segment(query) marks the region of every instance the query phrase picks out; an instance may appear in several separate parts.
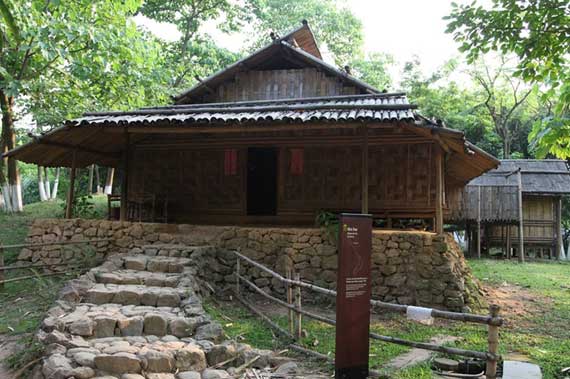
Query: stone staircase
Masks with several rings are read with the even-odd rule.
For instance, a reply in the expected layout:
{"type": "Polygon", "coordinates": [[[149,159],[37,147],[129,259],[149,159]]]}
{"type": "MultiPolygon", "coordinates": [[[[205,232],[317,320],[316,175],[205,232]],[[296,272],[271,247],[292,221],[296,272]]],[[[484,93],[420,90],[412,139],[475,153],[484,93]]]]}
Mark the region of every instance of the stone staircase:
{"type": "Polygon", "coordinates": [[[33,379],[94,379],[208,379],[229,378],[237,367],[257,356],[254,366],[261,367],[283,363],[283,357],[273,356],[272,352],[253,349],[248,345],[223,340],[223,328],[210,318],[203,309],[196,274],[197,267],[193,258],[215,253],[214,249],[208,246],[194,247],[175,245],[152,245],[132,249],[128,254],[111,256],[103,265],[91,270],[80,278],[72,281],[63,289],[55,306],[51,308],[38,333],[38,338],[47,347],[42,367],[35,370],[33,379]]]}

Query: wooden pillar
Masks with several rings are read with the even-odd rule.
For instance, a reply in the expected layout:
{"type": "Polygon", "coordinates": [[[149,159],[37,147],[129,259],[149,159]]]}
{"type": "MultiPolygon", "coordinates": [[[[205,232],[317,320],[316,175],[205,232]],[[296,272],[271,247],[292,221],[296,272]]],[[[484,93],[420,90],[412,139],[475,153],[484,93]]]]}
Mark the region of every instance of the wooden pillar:
{"type": "Polygon", "coordinates": [[[481,257],[481,188],[479,185],[477,188],[477,220],[477,258],[480,259],[481,257]]]}
{"type": "Polygon", "coordinates": [[[439,234],[443,233],[443,201],[444,195],[443,168],[442,149],[436,145],[435,148],[436,181],[435,223],[435,232],[439,234]]]}
{"type": "Polygon", "coordinates": [[[70,169],[70,182],[68,191],[67,196],[67,201],[65,214],[65,218],[70,219],[73,215],[73,206],[74,200],[75,184],[77,160],[77,151],[78,150],[74,149],[72,155],[72,165],[70,169]]]}
{"type": "Polygon", "coordinates": [[[368,128],[366,123],[363,128],[362,149],[362,165],[361,176],[362,180],[361,185],[361,214],[368,214],[369,210],[369,204],[368,181],[369,177],[368,168],[368,159],[369,161],[368,152],[369,152],[368,145],[368,128]]]}
{"type": "Polygon", "coordinates": [[[506,228],[507,228],[506,245],[507,250],[506,257],[509,261],[512,257],[512,253],[511,238],[511,225],[507,225],[506,228]]]}
{"type": "Polygon", "coordinates": [[[556,251],[555,255],[556,259],[560,260],[561,258],[561,253],[563,241],[562,242],[561,222],[562,214],[561,216],[562,210],[562,198],[560,197],[557,199],[555,199],[556,209],[556,221],[555,225],[556,237],[556,251]]]}
{"type": "Polygon", "coordinates": [[[518,258],[519,262],[525,262],[524,249],[524,244],[523,221],[523,212],[522,189],[522,176],[520,168],[517,173],[518,189],[518,197],[519,219],[520,217],[519,224],[519,251],[518,258]]]}
{"type": "Polygon", "coordinates": [[[122,171],[123,171],[121,187],[121,194],[120,217],[120,221],[126,221],[128,217],[127,213],[128,203],[128,188],[129,158],[129,136],[128,131],[129,130],[125,129],[125,142],[124,149],[122,157],[122,171]]]}

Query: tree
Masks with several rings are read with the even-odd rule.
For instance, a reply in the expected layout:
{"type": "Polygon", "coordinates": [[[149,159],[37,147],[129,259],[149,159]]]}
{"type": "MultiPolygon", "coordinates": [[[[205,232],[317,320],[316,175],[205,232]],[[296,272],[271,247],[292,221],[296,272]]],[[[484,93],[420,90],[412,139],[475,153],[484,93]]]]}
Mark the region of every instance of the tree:
{"type": "Polygon", "coordinates": [[[200,28],[206,21],[220,19],[224,20],[221,28],[225,31],[237,31],[249,18],[246,7],[230,0],[146,0],[138,11],[143,15],[158,22],[169,23],[175,25],[180,34],[180,38],[173,42],[161,41],[165,54],[163,68],[169,75],[171,79],[168,86],[171,95],[178,94],[181,88],[189,87],[196,82],[197,78],[202,78],[228,65],[237,59],[237,55],[216,46],[210,37],[200,32],[200,28]]]}
{"type": "MultiPolygon", "coordinates": [[[[120,50],[133,48],[121,44],[124,38],[133,33],[133,29],[128,27],[128,18],[139,6],[138,1],[130,0],[123,2],[108,0],[64,2],[57,1],[35,0],[30,1],[18,0],[9,3],[4,0],[0,0],[0,109],[2,113],[2,152],[16,148],[16,136],[14,124],[16,116],[15,108],[17,101],[33,93],[33,88],[44,79],[52,84],[55,77],[65,78],[66,82],[58,82],[62,88],[72,82],[71,78],[91,75],[91,62],[99,62],[106,67],[109,75],[120,50]]],[[[0,168],[0,181],[6,210],[21,211],[23,207],[19,173],[17,162],[12,158],[5,160],[0,168]]]]}
{"type": "Polygon", "coordinates": [[[394,64],[394,60],[392,56],[381,53],[371,53],[364,59],[355,59],[351,61],[352,74],[359,79],[381,90],[389,90],[393,85],[391,77],[387,69],[394,64]]]}
{"type": "Polygon", "coordinates": [[[511,75],[510,71],[506,66],[506,62],[503,58],[499,67],[493,68],[482,60],[478,61],[474,68],[469,72],[475,83],[482,89],[484,98],[483,104],[493,123],[494,130],[501,140],[502,144],[502,154],[503,158],[507,159],[511,157],[512,142],[520,135],[523,126],[520,115],[520,111],[524,106],[525,102],[534,89],[526,87],[521,80],[518,80],[511,75]]]}
{"type": "Polygon", "coordinates": [[[537,148],[537,153],[541,156],[551,153],[562,158],[570,157],[570,64],[568,58],[570,47],[570,9],[567,0],[493,0],[493,9],[488,9],[474,2],[467,5],[453,4],[452,13],[445,19],[449,20],[447,31],[453,33],[454,39],[462,44],[460,50],[467,52],[468,59],[473,63],[479,57],[491,50],[499,51],[504,54],[514,53],[519,59],[519,63],[514,74],[529,82],[541,83],[549,87],[544,95],[545,99],[556,97],[557,99],[551,116],[538,123],[529,137],[537,148]]]}

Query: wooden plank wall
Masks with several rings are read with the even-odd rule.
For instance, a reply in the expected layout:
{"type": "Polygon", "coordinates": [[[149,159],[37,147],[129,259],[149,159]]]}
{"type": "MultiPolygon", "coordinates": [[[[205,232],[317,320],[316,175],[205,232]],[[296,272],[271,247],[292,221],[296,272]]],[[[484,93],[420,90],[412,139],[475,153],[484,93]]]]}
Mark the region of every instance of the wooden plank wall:
{"type": "Polygon", "coordinates": [[[346,85],[339,78],[330,76],[313,68],[300,69],[256,71],[246,71],[238,73],[232,81],[228,81],[213,89],[215,93],[208,97],[208,101],[224,102],[254,100],[264,100],[341,95],[349,95],[360,93],[355,87],[346,85]]]}
{"type": "MultiPolygon", "coordinates": [[[[481,222],[514,222],[519,219],[518,210],[518,188],[515,186],[506,186],[502,187],[492,186],[480,186],[481,192],[481,222]]],[[[478,209],[478,186],[467,186],[461,191],[454,192],[449,200],[452,211],[451,219],[457,221],[476,221],[478,209]]]]}
{"type": "MultiPolygon", "coordinates": [[[[225,215],[246,216],[246,171],[247,147],[238,145],[238,174],[229,176],[224,174],[224,148],[193,147],[189,145],[162,149],[136,148],[131,158],[130,198],[145,194],[167,195],[170,203],[169,211],[172,221],[191,221],[194,215],[225,215]]],[[[303,218],[311,223],[317,211],[324,209],[339,211],[360,211],[361,185],[361,154],[359,146],[317,145],[306,145],[300,143],[279,146],[278,215],[295,219],[303,218]],[[304,171],[302,175],[291,174],[291,148],[304,148],[304,171]]],[[[435,174],[432,142],[370,146],[369,161],[369,195],[370,211],[381,217],[433,217],[435,200],[435,174]]],[[[218,218],[223,223],[224,216],[218,218]]]]}
{"type": "MultiPolygon", "coordinates": [[[[523,196],[523,233],[525,244],[544,244],[550,246],[555,243],[555,226],[556,222],[555,205],[557,198],[549,196],[535,197],[523,196]]],[[[490,237],[493,242],[500,242],[502,238],[501,226],[496,226],[489,229],[490,237]]],[[[516,241],[518,238],[518,227],[511,227],[511,240],[516,241]]]]}

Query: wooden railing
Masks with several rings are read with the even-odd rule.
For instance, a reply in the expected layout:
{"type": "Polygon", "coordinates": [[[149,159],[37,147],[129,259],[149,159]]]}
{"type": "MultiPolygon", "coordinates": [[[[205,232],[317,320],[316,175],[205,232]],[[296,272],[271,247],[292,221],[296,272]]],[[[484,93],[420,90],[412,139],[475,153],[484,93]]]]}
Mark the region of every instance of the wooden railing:
{"type": "MultiPolygon", "coordinates": [[[[244,304],[247,308],[265,321],[280,334],[292,341],[300,341],[302,333],[302,315],[333,326],[337,325],[336,321],[327,317],[307,311],[302,308],[301,292],[302,288],[326,295],[336,297],[336,291],[324,288],[302,281],[299,274],[288,272],[285,277],[242,254],[237,251],[233,251],[237,259],[235,275],[236,282],[235,293],[238,300],[244,304]],[[281,306],[288,309],[289,331],[282,328],[244,299],[241,290],[242,282],[255,292],[281,306]],[[241,274],[241,260],[269,274],[286,286],[287,300],[282,300],[267,293],[241,274]]],[[[488,316],[431,309],[431,317],[441,319],[487,325],[488,329],[488,350],[483,352],[450,347],[429,343],[411,341],[395,337],[385,336],[371,332],[370,339],[447,354],[480,359],[486,361],[486,378],[491,379],[497,378],[497,363],[502,358],[498,354],[498,342],[499,328],[503,323],[503,319],[499,316],[500,308],[496,305],[491,305],[488,316]]],[[[391,312],[407,313],[408,305],[393,304],[371,299],[371,306],[391,312]]],[[[330,360],[328,356],[302,347],[295,344],[290,344],[292,349],[321,358],[330,360]]]]}
{"type": "Polygon", "coordinates": [[[17,270],[32,270],[36,268],[61,267],[66,266],[69,268],[79,263],[77,262],[71,262],[52,264],[48,264],[44,263],[36,264],[22,265],[4,266],[4,254],[7,249],[19,249],[26,248],[31,249],[39,247],[49,246],[91,244],[89,243],[106,242],[113,240],[108,238],[106,239],[100,239],[69,241],[61,241],[31,244],[0,245],[0,290],[3,290],[5,284],[29,279],[36,277],[41,277],[54,276],[68,274],[70,271],[66,271],[51,273],[37,274],[6,279],[5,276],[6,271],[17,270]]]}

